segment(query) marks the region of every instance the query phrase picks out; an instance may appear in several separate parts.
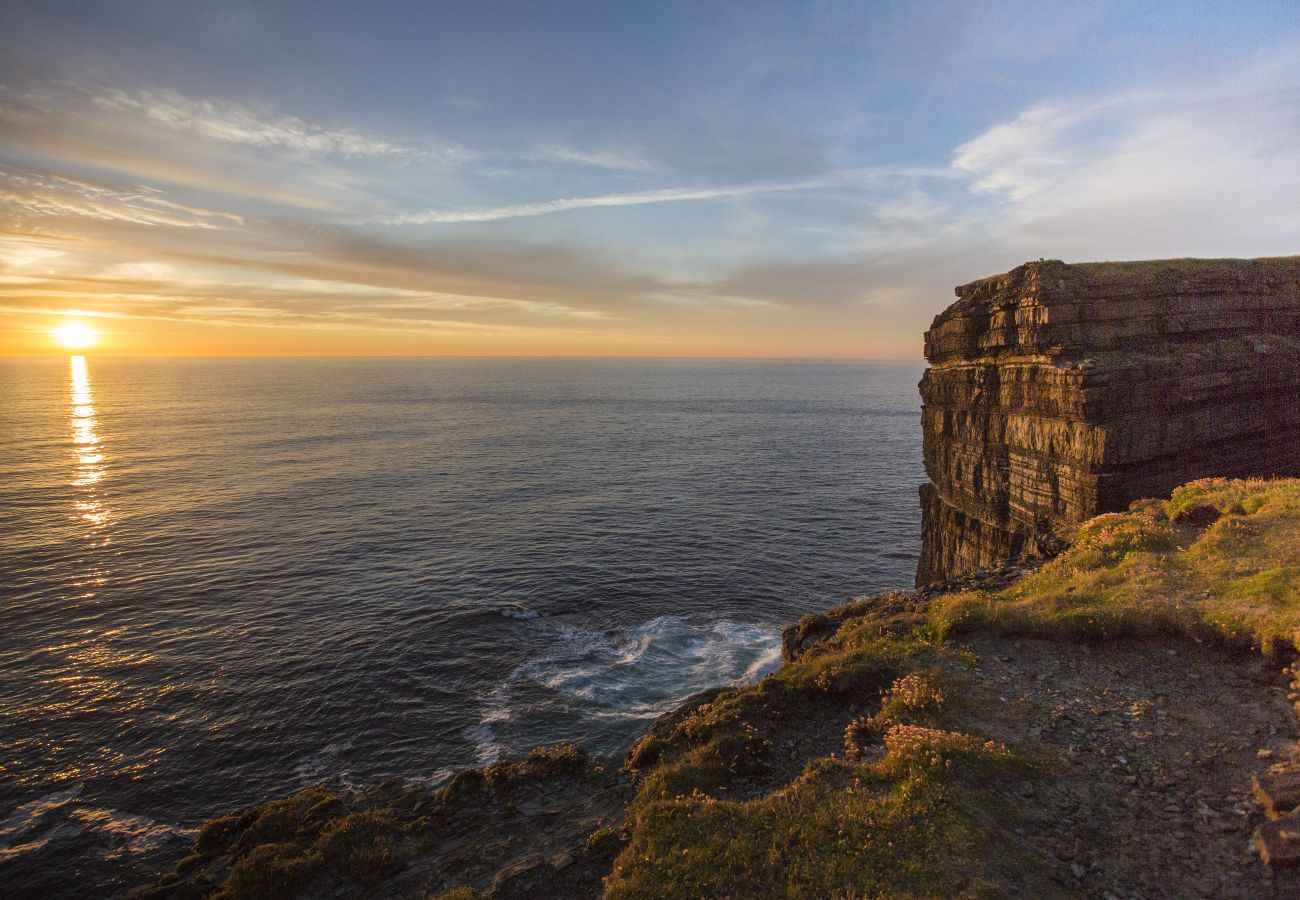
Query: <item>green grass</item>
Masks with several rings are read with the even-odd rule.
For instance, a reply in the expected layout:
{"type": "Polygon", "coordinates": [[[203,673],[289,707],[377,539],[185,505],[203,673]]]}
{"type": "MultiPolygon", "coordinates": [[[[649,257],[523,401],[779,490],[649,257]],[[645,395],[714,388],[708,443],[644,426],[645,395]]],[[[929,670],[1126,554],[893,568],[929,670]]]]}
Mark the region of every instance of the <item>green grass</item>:
{"type": "Polygon", "coordinates": [[[1038,571],[1001,592],[955,594],[935,602],[930,619],[942,630],[982,629],[1062,638],[1099,638],[1173,633],[1271,653],[1300,645],[1300,480],[1244,480],[1206,479],[1182,486],[1165,502],[1141,501],[1130,512],[1103,515],[1083,524],[1070,548],[1038,571]]]}
{"type": "Polygon", "coordinates": [[[738,898],[888,896],[973,897],[1002,895],[994,832],[971,805],[976,796],[952,787],[958,776],[950,769],[927,769],[885,774],[881,766],[826,759],[783,791],[752,802],[723,801],[703,796],[640,806],[632,823],[633,841],[619,858],[606,893],[607,898],[732,896],[738,898]]]}
{"type": "Polygon", "coordinates": [[[629,811],[630,842],[615,862],[606,897],[856,897],[860,896],[993,897],[1027,891],[1042,897],[1056,893],[1034,861],[1019,850],[1008,831],[1015,811],[1001,807],[993,786],[1004,779],[1026,777],[1026,766],[1015,754],[955,725],[945,713],[946,690],[937,676],[936,660],[955,652],[937,644],[918,611],[897,612],[864,603],[835,611],[843,621],[836,633],[755,686],[726,693],[677,723],[667,734],[652,734],[628,755],[641,788],[629,811]],[[738,779],[765,773],[770,743],[814,706],[879,699],[880,711],[849,724],[846,755],[814,759],[799,778],[755,800],[727,799],[738,779]],[[868,759],[860,745],[871,745],[875,751],[868,759]]]}

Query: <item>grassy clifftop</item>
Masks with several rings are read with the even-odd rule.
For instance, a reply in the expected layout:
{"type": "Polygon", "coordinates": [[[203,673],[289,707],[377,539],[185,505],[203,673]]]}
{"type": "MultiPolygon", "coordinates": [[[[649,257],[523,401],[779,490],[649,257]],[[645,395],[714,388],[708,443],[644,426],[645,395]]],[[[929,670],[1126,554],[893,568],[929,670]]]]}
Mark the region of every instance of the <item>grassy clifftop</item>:
{"type": "Polygon", "coordinates": [[[930,617],[943,630],[983,628],[1007,632],[1080,638],[1174,633],[1252,647],[1271,653],[1300,645],[1300,480],[1247,480],[1203,479],[1177,489],[1169,501],[1140,500],[1126,513],[1100,515],[1081,526],[1068,551],[1009,589],[989,594],[957,594],[936,603],[930,617]]]}
{"type": "Polygon", "coordinates": [[[196,854],[150,896],[257,897],[303,892],[336,896],[809,897],[1293,896],[1296,887],[1242,854],[1262,816],[1249,802],[1249,778],[1291,751],[1296,732],[1284,675],[1300,640],[1300,480],[1250,481],[1204,480],[1084,524],[1065,553],[1038,568],[1010,566],[943,595],[885,594],[807,618],[787,634],[787,660],[779,670],[750,687],[710,693],[660,721],[628,753],[620,776],[564,751],[540,756],[467,792],[465,778],[426,798],[399,791],[404,810],[378,799],[264,804],[201,833],[196,854]],[[552,836],[542,852],[529,850],[538,833],[552,836]],[[284,818],[298,806],[307,811],[298,825],[284,818]],[[330,840],[353,849],[334,859],[330,840]]]}

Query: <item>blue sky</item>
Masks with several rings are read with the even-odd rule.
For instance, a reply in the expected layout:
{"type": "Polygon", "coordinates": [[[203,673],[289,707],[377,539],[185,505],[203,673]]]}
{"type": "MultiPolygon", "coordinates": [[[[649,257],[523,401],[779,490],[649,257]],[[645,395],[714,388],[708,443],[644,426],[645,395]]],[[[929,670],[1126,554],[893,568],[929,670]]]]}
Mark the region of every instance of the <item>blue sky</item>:
{"type": "Polygon", "coordinates": [[[928,320],[951,301],[952,286],[1040,257],[1072,259],[1288,255],[1300,248],[1300,6],[1292,3],[477,3],[51,2],[6,4],[0,20],[0,353],[40,351],[47,329],[73,310],[105,333],[104,352],[589,354],[917,357],[928,320]]]}

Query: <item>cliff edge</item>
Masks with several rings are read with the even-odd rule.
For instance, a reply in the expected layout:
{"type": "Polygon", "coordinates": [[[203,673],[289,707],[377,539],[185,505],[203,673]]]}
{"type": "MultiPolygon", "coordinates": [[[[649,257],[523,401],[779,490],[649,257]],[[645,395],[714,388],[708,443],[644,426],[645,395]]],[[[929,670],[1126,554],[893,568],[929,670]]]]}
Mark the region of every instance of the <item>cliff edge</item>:
{"type": "Polygon", "coordinates": [[[1170,260],[1074,264],[1041,260],[955,289],[959,300],[936,317],[924,340],[929,367],[921,382],[924,460],[929,483],[921,487],[923,541],[917,585],[960,575],[1024,553],[1050,554],[1074,526],[1099,513],[1122,510],[1135,498],[1167,496],[1176,485],[1207,476],[1300,476],[1300,256],[1249,260],[1170,260]]]}

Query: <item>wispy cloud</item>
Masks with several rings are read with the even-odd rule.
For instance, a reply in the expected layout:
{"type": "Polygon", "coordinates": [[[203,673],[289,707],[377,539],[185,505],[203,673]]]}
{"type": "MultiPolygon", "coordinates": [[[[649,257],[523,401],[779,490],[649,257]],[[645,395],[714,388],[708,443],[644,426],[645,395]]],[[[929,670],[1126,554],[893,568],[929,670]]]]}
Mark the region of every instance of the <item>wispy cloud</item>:
{"type": "Polygon", "coordinates": [[[967,213],[991,223],[986,233],[1013,247],[1026,247],[1032,255],[1109,256],[1261,254],[1295,252],[1300,233],[1290,198],[1300,195],[1300,118],[1290,111],[1300,108],[1300,85],[1190,94],[1178,88],[1120,95],[1087,103],[1043,102],[988,130],[955,150],[953,168],[967,176],[976,195],[991,195],[997,206],[979,205],[967,213]]]}
{"type": "Polygon", "coordinates": [[[127,91],[112,88],[94,96],[94,106],[109,112],[133,112],[169,129],[192,132],[209,139],[257,147],[280,148],[305,156],[336,155],[348,158],[370,157],[437,158],[448,161],[465,157],[465,151],[450,145],[414,144],[383,139],[351,129],[331,129],[273,109],[211,99],[195,99],[170,91],[127,91]]]}
{"type": "Polygon", "coordinates": [[[593,149],[583,149],[565,145],[547,145],[534,152],[523,154],[522,158],[539,161],[550,161],[627,172],[650,172],[656,169],[656,165],[632,150],[603,148],[593,149]]]}
{"type": "Polygon", "coordinates": [[[632,206],[650,204],[719,199],[829,187],[830,183],[819,179],[780,183],[766,183],[705,188],[674,188],[570,198],[505,206],[456,210],[428,210],[372,219],[373,223],[395,225],[414,224],[484,222],[542,215],[587,208],[632,206]]]}
{"type": "Polygon", "coordinates": [[[0,171],[0,206],[26,217],[70,217],[189,228],[217,228],[243,225],[244,219],[239,215],[181,204],[166,199],[161,191],[149,187],[117,188],[45,173],[16,170],[0,171]]]}
{"type": "Polygon", "coordinates": [[[952,178],[952,173],[944,169],[877,167],[836,173],[808,179],[696,188],[670,188],[569,198],[503,206],[445,210],[434,209],[372,218],[366,222],[393,225],[483,222],[544,215],[580,209],[635,206],[641,205],[738,198],[760,195],[819,190],[856,184],[860,186],[886,179],[927,177],[952,178]]]}
{"type": "Polygon", "coordinates": [[[1005,192],[1013,199],[1022,199],[1041,189],[1050,170],[1059,169],[1074,161],[1070,144],[1065,140],[1070,129],[1097,114],[1095,109],[1072,109],[1052,103],[1042,103],[1025,110],[1011,120],[997,124],[956,149],[952,164],[954,169],[973,177],[973,189],[986,193],[1005,192]]]}

